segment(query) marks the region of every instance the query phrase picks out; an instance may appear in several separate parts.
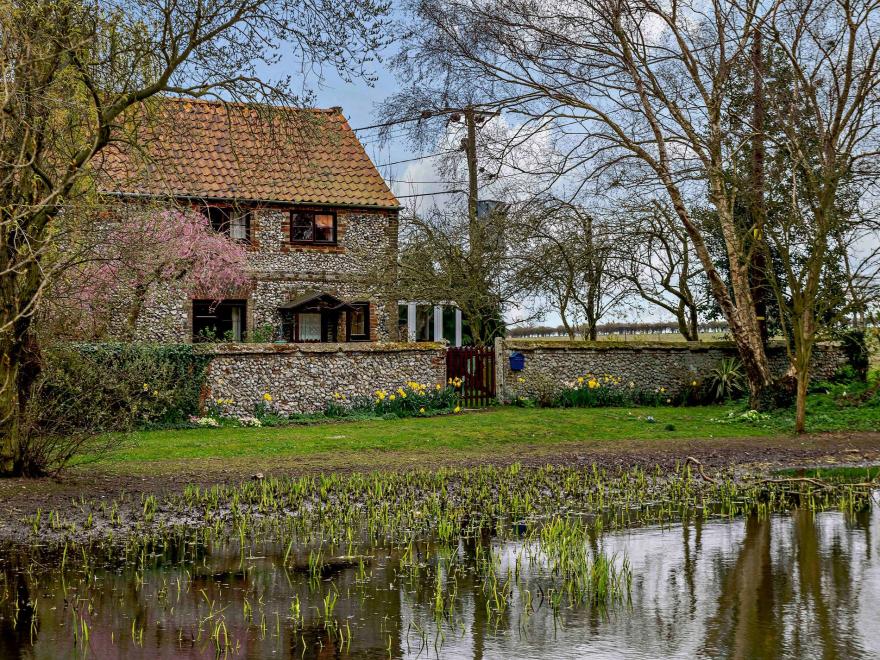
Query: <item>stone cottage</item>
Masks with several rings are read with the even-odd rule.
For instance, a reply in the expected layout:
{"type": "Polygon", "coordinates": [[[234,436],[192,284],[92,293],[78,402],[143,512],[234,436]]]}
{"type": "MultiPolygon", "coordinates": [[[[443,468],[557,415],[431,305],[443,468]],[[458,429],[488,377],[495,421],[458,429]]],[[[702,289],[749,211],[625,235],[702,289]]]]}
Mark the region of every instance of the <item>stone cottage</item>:
{"type": "Polygon", "coordinates": [[[193,208],[206,215],[215,229],[246,245],[251,285],[219,301],[204,299],[170,285],[154,292],[136,327],[138,338],[161,341],[196,341],[208,335],[240,340],[249,335],[269,339],[302,342],[377,341],[397,339],[398,301],[382,299],[367,272],[385,260],[392,265],[396,256],[399,205],[339,109],[315,110],[264,108],[212,101],[168,98],[148,109],[153,117],[137,130],[141,144],[108,151],[102,169],[101,192],[127,208],[164,203],[193,208]],[[133,158],[137,147],[148,153],[149,158],[133,158]]]}

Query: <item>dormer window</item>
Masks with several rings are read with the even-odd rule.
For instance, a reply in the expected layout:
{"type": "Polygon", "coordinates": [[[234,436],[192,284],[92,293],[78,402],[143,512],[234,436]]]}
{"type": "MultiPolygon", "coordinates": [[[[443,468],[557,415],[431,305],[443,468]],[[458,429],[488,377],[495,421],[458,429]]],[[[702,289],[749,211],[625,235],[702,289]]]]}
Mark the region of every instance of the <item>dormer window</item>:
{"type": "Polygon", "coordinates": [[[227,205],[207,205],[201,209],[210,221],[212,228],[219,233],[227,235],[230,239],[247,243],[251,240],[251,210],[227,205]]]}
{"type": "Polygon", "coordinates": [[[335,212],[299,211],[292,211],[290,222],[290,242],[296,244],[313,244],[334,245],[337,241],[337,220],[335,212]]]}

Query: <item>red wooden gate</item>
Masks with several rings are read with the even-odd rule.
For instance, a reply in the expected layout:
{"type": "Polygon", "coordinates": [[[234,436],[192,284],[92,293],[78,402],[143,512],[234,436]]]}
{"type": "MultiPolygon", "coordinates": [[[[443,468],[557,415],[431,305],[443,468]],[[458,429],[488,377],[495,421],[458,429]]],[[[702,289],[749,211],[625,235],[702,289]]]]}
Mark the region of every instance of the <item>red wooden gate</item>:
{"type": "Polygon", "coordinates": [[[459,347],[449,347],[447,351],[447,378],[452,379],[460,378],[462,382],[461,391],[461,406],[466,407],[485,407],[491,404],[496,396],[495,363],[495,353],[493,348],[459,347]]]}

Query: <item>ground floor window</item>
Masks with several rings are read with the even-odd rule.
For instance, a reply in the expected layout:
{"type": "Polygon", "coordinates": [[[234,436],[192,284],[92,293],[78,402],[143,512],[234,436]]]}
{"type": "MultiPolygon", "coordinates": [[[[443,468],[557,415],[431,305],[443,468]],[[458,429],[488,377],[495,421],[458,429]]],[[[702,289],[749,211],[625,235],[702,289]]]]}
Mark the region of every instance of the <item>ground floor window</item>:
{"type": "Polygon", "coordinates": [[[336,342],[338,335],[339,313],[334,311],[310,311],[308,312],[297,312],[293,314],[292,341],[297,342],[336,342]]]}
{"type": "Polygon", "coordinates": [[[318,313],[301,313],[297,314],[299,337],[299,341],[321,341],[322,337],[322,314],[318,313]]]}
{"type": "Polygon", "coordinates": [[[193,341],[241,341],[247,332],[246,321],[246,300],[227,300],[221,301],[193,300],[193,320],[192,324],[193,336],[193,341]]]}
{"type": "Polygon", "coordinates": [[[332,294],[321,292],[310,292],[279,306],[278,310],[283,322],[284,337],[293,342],[325,342],[370,341],[370,306],[368,302],[346,302],[332,294]]]}
{"type": "Polygon", "coordinates": [[[364,341],[369,340],[370,336],[369,303],[352,303],[352,309],[348,312],[350,321],[348,332],[350,341],[364,341]]]}

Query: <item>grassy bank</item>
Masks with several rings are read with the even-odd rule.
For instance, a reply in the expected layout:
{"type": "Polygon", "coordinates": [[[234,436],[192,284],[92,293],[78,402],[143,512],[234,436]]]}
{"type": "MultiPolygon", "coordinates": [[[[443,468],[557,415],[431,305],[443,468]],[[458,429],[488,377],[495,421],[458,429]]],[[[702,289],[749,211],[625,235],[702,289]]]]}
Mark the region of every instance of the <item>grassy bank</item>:
{"type": "MultiPolygon", "coordinates": [[[[612,446],[623,441],[660,442],[668,440],[779,436],[787,435],[792,423],[790,412],[784,411],[770,415],[754,415],[746,412],[741,405],[696,407],[543,409],[505,407],[470,413],[426,418],[356,421],[276,428],[230,428],[167,430],[136,433],[121,447],[104,458],[104,465],[120,467],[150,462],[199,460],[305,458],[327,455],[338,459],[380,452],[397,453],[454,453],[478,458],[482,455],[499,454],[525,446],[551,449],[556,446],[587,442],[597,446],[612,446]]],[[[814,411],[809,420],[809,432],[880,430],[880,418],[877,407],[836,407],[815,394],[811,402],[814,411]]]]}

